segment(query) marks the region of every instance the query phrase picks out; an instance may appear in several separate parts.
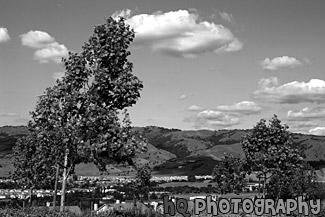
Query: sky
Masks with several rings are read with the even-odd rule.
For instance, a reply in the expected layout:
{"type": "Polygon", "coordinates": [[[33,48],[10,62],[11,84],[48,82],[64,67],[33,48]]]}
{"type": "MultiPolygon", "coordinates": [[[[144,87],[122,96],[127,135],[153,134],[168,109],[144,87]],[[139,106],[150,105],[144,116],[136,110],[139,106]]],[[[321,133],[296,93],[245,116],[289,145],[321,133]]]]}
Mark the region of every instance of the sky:
{"type": "Polygon", "coordinates": [[[35,108],[37,97],[43,93],[47,87],[55,85],[56,80],[64,75],[64,69],[60,60],[71,51],[80,52],[85,41],[91,36],[94,26],[104,23],[106,18],[123,16],[136,33],[134,41],[130,47],[131,55],[128,59],[134,64],[133,73],[143,81],[144,87],[137,103],[129,111],[133,126],[147,126],[152,125],[185,130],[212,129],[244,129],[251,128],[261,119],[270,120],[274,114],[294,132],[318,135],[325,135],[325,22],[325,0],[172,0],[120,0],[116,1],[98,0],[2,0],[0,10],[0,125],[26,125],[30,117],[28,113],[35,108]]]}

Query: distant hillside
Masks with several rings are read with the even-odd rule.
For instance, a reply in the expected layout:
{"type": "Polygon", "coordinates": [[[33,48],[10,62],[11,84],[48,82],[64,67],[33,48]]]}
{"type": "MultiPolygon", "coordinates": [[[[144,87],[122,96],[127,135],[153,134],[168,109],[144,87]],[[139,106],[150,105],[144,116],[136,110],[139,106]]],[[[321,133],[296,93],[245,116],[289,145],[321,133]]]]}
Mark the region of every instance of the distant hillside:
{"type": "MultiPolygon", "coordinates": [[[[147,138],[149,142],[155,146],[175,154],[179,158],[199,156],[210,156],[218,161],[225,151],[239,157],[244,157],[242,148],[241,147],[241,142],[244,136],[251,133],[251,130],[226,130],[212,131],[206,130],[190,131],[170,130],[159,127],[152,126],[141,128],[139,131],[147,138]]],[[[315,161],[316,160],[325,160],[325,136],[320,136],[301,134],[292,134],[293,136],[294,144],[307,147],[306,156],[307,154],[307,160],[315,161]]]]}
{"type": "Polygon", "coordinates": [[[27,127],[23,126],[3,126],[5,127],[0,127],[0,156],[4,156],[12,153],[12,148],[13,146],[16,142],[19,137],[25,136],[28,132],[27,127]]]}
{"type": "Polygon", "coordinates": [[[0,134],[3,133],[7,134],[11,136],[20,135],[26,135],[28,132],[28,128],[25,126],[2,126],[4,127],[0,127],[0,134]]]}
{"type": "MultiPolygon", "coordinates": [[[[211,174],[213,167],[221,158],[225,152],[232,154],[237,157],[243,158],[244,154],[241,145],[242,137],[252,132],[249,130],[226,130],[212,131],[208,130],[184,131],[177,129],[169,129],[153,126],[146,127],[134,127],[134,130],[139,131],[144,137],[148,139],[149,144],[147,153],[139,154],[135,157],[137,162],[145,163],[149,163],[151,167],[155,169],[155,174],[177,174],[181,175],[198,174],[211,174]]],[[[306,156],[306,160],[310,161],[316,168],[324,167],[325,155],[325,136],[319,136],[300,134],[293,134],[294,143],[298,145],[303,145],[307,147],[306,156]]],[[[10,154],[13,146],[17,138],[27,133],[27,128],[23,126],[15,127],[5,126],[7,127],[0,127],[0,155],[4,156],[10,154]]],[[[100,174],[93,164],[81,164],[76,168],[77,174],[92,175],[98,175],[100,174]]],[[[107,166],[111,172],[126,175],[130,173],[130,168],[115,165],[107,166]]],[[[8,162],[6,168],[11,168],[8,162]]],[[[0,177],[1,175],[1,167],[0,169],[0,177]]]]}

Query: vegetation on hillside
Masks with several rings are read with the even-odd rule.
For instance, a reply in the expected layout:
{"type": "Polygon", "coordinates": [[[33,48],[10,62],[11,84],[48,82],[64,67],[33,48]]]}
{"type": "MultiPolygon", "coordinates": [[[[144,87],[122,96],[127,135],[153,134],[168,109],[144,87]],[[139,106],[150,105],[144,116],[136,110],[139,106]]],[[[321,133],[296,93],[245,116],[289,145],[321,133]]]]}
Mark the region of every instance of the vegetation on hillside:
{"type": "MultiPolygon", "coordinates": [[[[137,131],[151,143],[148,146],[148,152],[142,153],[136,153],[135,159],[139,159],[145,163],[149,163],[156,173],[168,174],[168,170],[172,170],[174,174],[187,175],[192,174],[194,170],[200,171],[201,174],[211,174],[217,161],[220,161],[223,153],[226,152],[231,154],[235,157],[244,156],[240,143],[243,135],[250,134],[253,130],[239,130],[199,131],[182,131],[175,129],[167,129],[159,127],[149,126],[151,127],[134,127],[133,130],[137,131]],[[157,148],[153,138],[157,138],[157,140],[165,135],[173,135],[169,139],[173,140],[172,145],[167,148],[162,145],[157,148]],[[179,143],[188,143],[182,148],[193,147],[197,148],[188,149],[189,156],[181,158],[174,155],[177,151],[179,143]],[[188,160],[196,160],[196,163],[189,163],[180,169],[178,167],[188,160]],[[231,140],[228,145],[224,145],[229,140],[231,140]],[[212,141],[207,143],[207,140],[212,141]],[[175,161],[171,162],[172,158],[175,161]]],[[[292,136],[294,145],[301,147],[305,146],[306,150],[305,152],[306,156],[305,161],[308,161],[315,170],[319,170],[325,167],[325,137],[293,133],[292,136]]],[[[8,127],[0,127],[0,132],[6,133],[8,131],[8,135],[0,138],[0,153],[2,160],[5,155],[9,159],[4,159],[5,163],[0,163],[2,166],[10,164],[9,158],[12,153],[12,147],[17,140],[15,136],[27,131],[27,127],[22,126],[16,127],[8,127]],[[12,138],[5,141],[10,141],[3,146],[1,139],[7,138],[8,136],[12,138]]],[[[99,175],[102,173],[92,164],[82,164],[75,169],[81,175],[99,175]]],[[[118,171],[125,171],[124,174],[132,173],[132,171],[115,165],[111,165],[118,171]]],[[[0,168],[0,177],[3,173],[7,174],[11,167],[6,166],[5,168],[0,168]]],[[[318,172],[316,173],[322,176],[322,173],[318,172]]]]}

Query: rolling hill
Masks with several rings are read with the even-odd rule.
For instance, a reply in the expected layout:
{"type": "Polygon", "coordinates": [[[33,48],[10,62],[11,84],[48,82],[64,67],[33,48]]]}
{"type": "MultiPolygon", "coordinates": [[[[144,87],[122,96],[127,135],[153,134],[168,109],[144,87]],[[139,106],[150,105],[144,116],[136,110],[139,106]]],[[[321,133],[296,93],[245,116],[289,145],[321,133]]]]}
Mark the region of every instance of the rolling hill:
{"type": "MultiPolygon", "coordinates": [[[[236,157],[245,157],[241,145],[242,137],[250,133],[252,130],[226,130],[212,131],[206,130],[188,131],[184,131],[177,129],[169,129],[153,126],[146,127],[134,127],[134,129],[142,134],[149,142],[147,153],[137,154],[135,161],[139,163],[148,163],[154,170],[154,174],[175,175],[192,175],[190,174],[200,175],[211,174],[213,167],[222,157],[225,152],[232,154],[236,157]]],[[[10,126],[0,127],[0,166],[0,176],[6,176],[13,169],[10,159],[11,150],[17,138],[27,134],[27,128],[23,126],[14,127],[10,126]]],[[[306,160],[310,161],[314,166],[325,167],[324,163],[325,157],[325,136],[319,136],[300,134],[293,134],[294,143],[297,145],[303,145],[307,147],[306,156],[306,160]]],[[[80,175],[99,175],[100,173],[96,167],[92,164],[81,164],[76,167],[76,173],[80,175]]],[[[115,174],[128,175],[132,173],[131,167],[116,165],[107,165],[111,174],[115,174]]]]}

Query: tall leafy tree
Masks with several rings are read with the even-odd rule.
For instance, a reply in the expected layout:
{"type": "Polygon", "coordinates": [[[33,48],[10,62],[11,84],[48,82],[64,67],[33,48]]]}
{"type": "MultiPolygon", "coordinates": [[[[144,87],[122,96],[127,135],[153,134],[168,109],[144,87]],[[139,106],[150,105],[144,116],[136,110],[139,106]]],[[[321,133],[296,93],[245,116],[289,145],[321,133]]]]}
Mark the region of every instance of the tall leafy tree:
{"type": "Polygon", "coordinates": [[[135,149],[145,143],[131,130],[131,123],[126,108],[135,105],[143,87],[142,83],[132,72],[133,65],[127,59],[130,54],[128,48],[135,35],[134,31],[124,22],[123,18],[116,20],[108,18],[104,24],[96,26],[92,35],[82,48],[82,52],[78,53],[70,52],[68,58],[63,59],[65,70],[65,76],[52,87],[46,89],[45,93],[39,98],[35,110],[31,113],[32,119],[31,126],[44,134],[51,132],[60,138],[60,144],[56,141],[50,141],[60,152],[60,160],[63,164],[61,202],[61,212],[64,206],[66,182],[67,177],[77,163],[84,162],[94,162],[100,170],[106,170],[104,158],[119,162],[133,163],[131,159],[135,154],[135,149]]]}
{"type": "MultiPolygon", "coordinates": [[[[244,151],[248,166],[249,164],[250,172],[254,171],[257,172],[257,176],[261,178],[264,182],[264,186],[268,180],[277,176],[282,176],[282,183],[278,186],[285,186],[285,177],[288,177],[296,171],[298,171],[304,167],[303,155],[303,149],[294,145],[291,134],[288,130],[288,126],[282,124],[275,114],[270,121],[269,125],[267,125],[265,120],[261,119],[253,129],[251,134],[247,135],[242,142],[242,147],[244,151]]],[[[265,188],[263,188],[263,194],[265,197],[265,188]]],[[[278,191],[279,189],[274,190],[278,191]]]]}
{"type": "Polygon", "coordinates": [[[246,170],[245,169],[245,161],[241,159],[237,158],[235,158],[231,155],[226,153],[222,159],[214,168],[212,173],[213,179],[216,184],[216,187],[220,194],[225,194],[234,192],[235,193],[240,193],[245,185],[246,170]]]}

